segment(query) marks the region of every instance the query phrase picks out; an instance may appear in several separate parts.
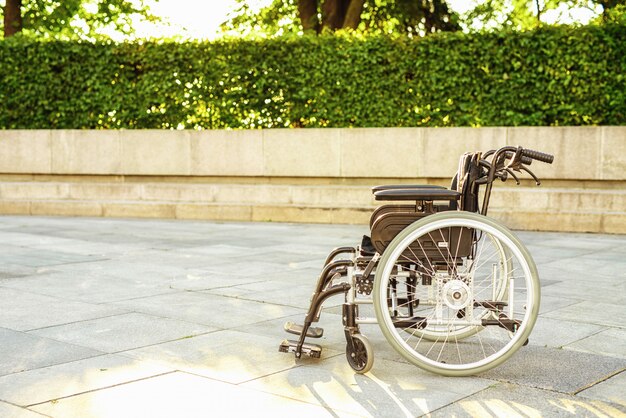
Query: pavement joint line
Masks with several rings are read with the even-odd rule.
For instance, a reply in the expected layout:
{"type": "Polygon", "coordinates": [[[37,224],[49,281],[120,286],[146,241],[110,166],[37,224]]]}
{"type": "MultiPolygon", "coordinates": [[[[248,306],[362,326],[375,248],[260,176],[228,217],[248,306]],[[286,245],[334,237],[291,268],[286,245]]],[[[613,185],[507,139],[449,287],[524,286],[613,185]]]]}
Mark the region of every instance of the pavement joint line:
{"type": "MultiPolygon", "coordinates": [[[[563,346],[557,348],[564,349],[571,351],[582,352],[587,352],[585,351],[575,350],[571,348],[567,347],[569,346],[576,343],[586,339],[597,335],[608,330],[614,329],[614,328],[618,329],[619,328],[608,326],[604,326],[603,328],[597,331],[583,337],[582,337],[563,346]]],[[[614,356],[606,355],[609,357],[613,357],[614,356]]]]}
{"type": "Polygon", "coordinates": [[[235,284],[228,286],[224,286],[214,287],[203,289],[182,289],[176,288],[171,285],[168,287],[175,290],[178,290],[188,292],[194,292],[201,293],[208,292],[212,290],[224,289],[235,288],[241,286],[249,285],[268,282],[270,280],[258,280],[260,281],[251,282],[243,284],[235,284]]]}
{"type": "MultiPolygon", "coordinates": [[[[96,320],[110,318],[131,313],[130,311],[125,311],[127,312],[122,312],[115,314],[108,315],[95,317],[87,319],[80,320],[69,322],[50,325],[42,327],[24,330],[21,330],[22,332],[31,334],[31,332],[36,331],[53,328],[63,326],[82,323],[91,321],[96,320]]],[[[18,331],[17,329],[13,331],[18,331]]],[[[46,338],[48,337],[43,337],[46,338]]]]}
{"type": "Polygon", "coordinates": [[[222,295],[213,293],[209,291],[203,293],[208,293],[214,296],[216,296],[233,299],[253,302],[257,303],[268,304],[284,307],[299,309],[306,311],[302,306],[297,306],[279,303],[272,301],[266,301],[247,298],[242,296],[228,295],[222,295]]]}
{"type": "MultiPolygon", "coordinates": [[[[159,345],[163,344],[197,337],[221,331],[228,330],[228,329],[219,328],[212,326],[215,330],[197,333],[195,334],[161,341],[151,344],[144,345],[117,351],[108,352],[102,351],[99,349],[75,343],[57,339],[46,336],[42,336],[25,332],[23,333],[30,335],[34,335],[40,338],[43,338],[62,343],[88,349],[102,353],[102,354],[96,356],[88,357],[86,358],[98,357],[102,355],[122,354],[131,351],[159,345]]],[[[158,318],[175,320],[181,322],[185,322],[196,325],[206,326],[206,325],[165,317],[160,317],[158,318]]],[[[156,315],[151,315],[140,312],[128,312],[125,314],[132,313],[137,313],[150,316],[154,316],[156,315]]],[[[59,364],[72,363],[70,362],[57,363],[59,364]]],[[[10,330],[16,332],[20,332],[22,331],[10,330]]]]}
{"type": "Polygon", "coordinates": [[[25,406],[27,408],[44,404],[51,402],[53,403],[61,400],[99,391],[142,381],[175,373],[182,372],[178,370],[169,371],[152,375],[115,384],[92,389],[80,392],[73,393],[73,394],[56,398],[50,399],[45,401],[39,402],[25,406]]]}
{"type": "MultiPolygon", "coordinates": [[[[488,378],[484,380],[490,380],[494,382],[494,383],[486,387],[456,400],[454,403],[462,402],[464,400],[472,397],[489,390],[499,385],[504,384],[508,384],[508,382],[502,382],[492,379],[488,378]]],[[[437,412],[446,408],[450,406],[450,404],[446,404],[434,410],[428,412],[419,416],[419,418],[424,417],[428,417],[437,412]]],[[[516,385],[519,386],[521,385],[516,385]]]]}
{"type": "Polygon", "coordinates": [[[576,395],[582,392],[583,391],[588,389],[594,386],[610,379],[624,372],[626,372],[626,367],[623,368],[623,369],[616,371],[613,373],[607,376],[580,389],[572,393],[572,395],[576,395]]]}

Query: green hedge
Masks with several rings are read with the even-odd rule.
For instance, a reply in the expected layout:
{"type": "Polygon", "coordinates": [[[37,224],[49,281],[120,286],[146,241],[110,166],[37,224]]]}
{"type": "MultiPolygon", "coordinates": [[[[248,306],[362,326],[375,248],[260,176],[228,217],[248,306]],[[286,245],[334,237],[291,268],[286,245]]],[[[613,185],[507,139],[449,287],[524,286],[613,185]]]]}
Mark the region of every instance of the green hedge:
{"type": "Polygon", "coordinates": [[[18,36],[0,42],[0,128],[207,128],[446,126],[574,125],[622,125],[626,120],[626,26],[609,25],[578,28],[550,27],[530,32],[481,34],[444,33],[417,40],[381,37],[313,36],[259,40],[232,40],[207,43],[188,43],[97,44],[34,40],[18,36]]]}

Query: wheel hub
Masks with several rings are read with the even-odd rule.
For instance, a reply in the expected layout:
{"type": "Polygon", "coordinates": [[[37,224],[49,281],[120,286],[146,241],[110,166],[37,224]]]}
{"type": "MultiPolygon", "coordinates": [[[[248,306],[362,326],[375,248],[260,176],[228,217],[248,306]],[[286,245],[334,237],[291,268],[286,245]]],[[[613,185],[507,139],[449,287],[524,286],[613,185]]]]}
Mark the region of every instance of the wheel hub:
{"type": "Polygon", "coordinates": [[[448,282],[443,286],[442,293],[442,297],[445,304],[452,309],[459,310],[467,307],[472,300],[471,290],[467,284],[460,280],[456,279],[448,282]]]}

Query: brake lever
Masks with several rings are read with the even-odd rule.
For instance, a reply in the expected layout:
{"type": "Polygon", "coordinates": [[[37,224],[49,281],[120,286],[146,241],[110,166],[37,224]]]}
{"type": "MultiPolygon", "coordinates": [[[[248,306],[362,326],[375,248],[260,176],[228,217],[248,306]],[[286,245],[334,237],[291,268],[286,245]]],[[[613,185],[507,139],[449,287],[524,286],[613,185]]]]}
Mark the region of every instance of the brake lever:
{"type": "Polygon", "coordinates": [[[508,168],[504,169],[513,177],[516,182],[517,185],[520,185],[520,181],[518,177],[508,168]]]}
{"type": "Polygon", "coordinates": [[[535,181],[537,186],[540,186],[541,182],[540,181],[535,174],[526,167],[525,166],[521,166],[520,169],[528,173],[535,181]]]}

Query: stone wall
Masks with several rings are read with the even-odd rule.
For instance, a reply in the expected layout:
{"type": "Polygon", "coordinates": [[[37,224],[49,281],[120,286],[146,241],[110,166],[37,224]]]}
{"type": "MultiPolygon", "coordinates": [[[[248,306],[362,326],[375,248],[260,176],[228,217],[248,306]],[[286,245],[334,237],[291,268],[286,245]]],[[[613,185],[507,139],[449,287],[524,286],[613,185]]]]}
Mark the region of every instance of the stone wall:
{"type": "Polygon", "coordinates": [[[446,185],[456,169],[459,155],[466,151],[485,150],[505,145],[520,145],[556,155],[554,164],[533,163],[532,170],[544,181],[540,188],[527,179],[518,187],[512,181],[495,185],[489,214],[518,229],[618,233],[626,233],[626,127],[541,127],[503,128],[388,128],[216,131],[115,130],[105,131],[55,130],[0,130],[0,214],[14,214],[143,217],[261,221],[365,223],[376,204],[369,191],[370,186],[383,183],[430,183],[446,185]]]}

